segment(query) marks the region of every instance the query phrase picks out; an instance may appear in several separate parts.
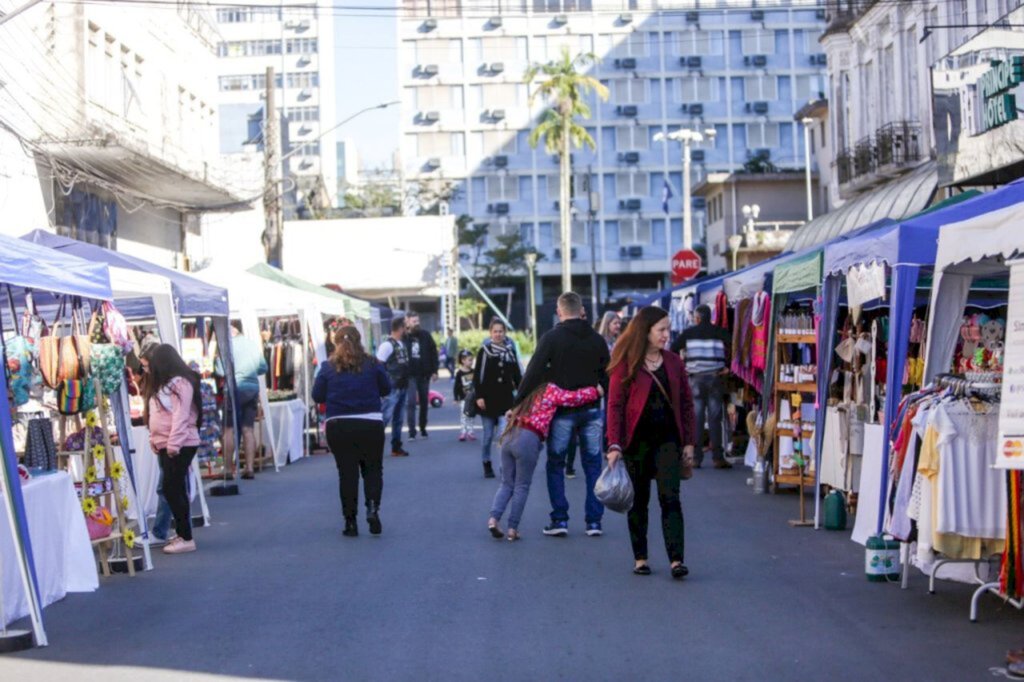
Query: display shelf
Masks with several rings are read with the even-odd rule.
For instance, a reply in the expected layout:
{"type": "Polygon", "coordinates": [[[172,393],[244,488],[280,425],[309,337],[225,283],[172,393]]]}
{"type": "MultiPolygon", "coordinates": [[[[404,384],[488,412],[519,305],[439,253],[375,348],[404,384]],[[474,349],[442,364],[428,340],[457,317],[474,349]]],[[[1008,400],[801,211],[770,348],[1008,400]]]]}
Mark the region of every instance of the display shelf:
{"type": "Polygon", "coordinates": [[[809,334],[797,334],[781,333],[776,336],[778,343],[783,344],[816,344],[817,340],[817,336],[813,333],[809,334]]]}
{"type": "Polygon", "coordinates": [[[793,383],[784,382],[776,384],[777,390],[783,392],[816,393],[817,388],[815,383],[811,382],[793,383]]]}

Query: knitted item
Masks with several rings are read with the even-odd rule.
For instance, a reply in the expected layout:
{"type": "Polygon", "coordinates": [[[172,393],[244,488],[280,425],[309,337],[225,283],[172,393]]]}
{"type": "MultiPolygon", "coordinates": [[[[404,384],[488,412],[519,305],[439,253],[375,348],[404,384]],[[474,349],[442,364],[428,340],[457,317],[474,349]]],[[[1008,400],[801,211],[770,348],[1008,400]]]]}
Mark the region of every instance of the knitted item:
{"type": "Polygon", "coordinates": [[[1008,523],[1007,534],[1000,575],[1000,587],[1002,594],[1013,599],[1019,599],[1024,593],[1024,555],[1022,551],[1022,527],[1021,522],[1022,500],[1022,479],[1024,475],[1021,471],[1009,471],[1007,475],[1008,499],[1008,523]]]}

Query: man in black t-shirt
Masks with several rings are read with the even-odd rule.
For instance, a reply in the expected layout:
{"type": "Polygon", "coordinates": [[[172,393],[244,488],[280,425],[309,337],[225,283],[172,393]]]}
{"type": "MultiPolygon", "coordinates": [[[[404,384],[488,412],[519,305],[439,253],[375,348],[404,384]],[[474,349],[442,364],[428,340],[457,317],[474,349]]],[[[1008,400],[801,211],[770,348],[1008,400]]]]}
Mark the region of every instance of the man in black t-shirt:
{"type": "Polygon", "coordinates": [[[416,407],[419,403],[419,432],[422,437],[427,437],[427,419],[429,403],[429,386],[431,380],[436,380],[439,367],[438,349],[430,333],[420,327],[420,319],[417,313],[409,313],[406,317],[406,328],[405,343],[409,359],[409,381],[406,405],[410,440],[415,439],[417,435],[416,424],[416,407]]]}

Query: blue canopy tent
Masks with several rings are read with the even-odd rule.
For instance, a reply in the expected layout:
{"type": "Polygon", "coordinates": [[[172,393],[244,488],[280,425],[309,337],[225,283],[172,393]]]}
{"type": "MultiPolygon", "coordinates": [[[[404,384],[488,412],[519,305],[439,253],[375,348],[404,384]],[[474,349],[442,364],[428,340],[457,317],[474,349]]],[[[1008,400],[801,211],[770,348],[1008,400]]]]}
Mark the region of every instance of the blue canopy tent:
{"type": "MultiPolygon", "coordinates": [[[[108,269],[103,263],[89,262],[68,254],[58,253],[44,247],[0,235],[0,283],[10,286],[12,295],[23,296],[27,290],[37,294],[66,295],[98,300],[111,300],[112,291],[108,269]]],[[[0,472],[11,535],[18,558],[18,567],[22,583],[28,602],[36,646],[45,646],[47,642],[42,620],[42,606],[33,554],[28,530],[12,432],[13,427],[10,409],[0,409],[0,446],[3,462],[0,472]]],[[[0,405],[9,405],[7,381],[0,381],[0,405]]]]}
{"type": "MultiPolygon", "coordinates": [[[[906,362],[915,297],[922,270],[935,264],[939,233],[942,226],[999,210],[1023,201],[1024,195],[1018,187],[1010,186],[923,213],[901,222],[859,232],[849,238],[825,244],[824,277],[818,351],[818,395],[827,395],[832,365],[832,341],[835,334],[842,279],[852,267],[881,263],[892,272],[889,287],[889,331],[886,374],[887,391],[883,410],[884,426],[887,430],[895,419],[901,397],[903,374],[906,362]]],[[[876,532],[882,533],[888,476],[890,443],[887,436],[882,445],[882,475],[876,532]]],[[[819,410],[816,415],[815,453],[816,472],[820,472],[821,455],[824,439],[825,410],[819,410]]],[[[816,497],[815,522],[819,523],[820,499],[816,497]]]]}
{"type": "MultiPolygon", "coordinates": [[[[201,319],[207,317],[211,318],[218,343],[218,353],[224,370],[231,409],[236,410],[238,406],[229,330],[229,307],[227,290],[182,272],[160,266],[130,255],[74,240],[41,230],[36,230],[22,237],[26,241],[44,246],[82,259],[115,267],[149,273],[165,278],[170,282],[175,312],[180,317],[201,319]]],[[[151,298],[118,300],[119,310],[129,319],[148,319],[154,316],[155,311],[151,298]]],[[[200,486],[199,495],[204,519],[208,523],[210,518],[205,496],[200,486]]],[[[119,434],[125,443],[131,443],[128,425],[119,425],[119,434]]],[[[180,347],[180,324],[174,340],[164,339],[180,347]]],[[[202,480],[198,467],[198,462],[194,462],[194,470],[197,480],[202,480]]],[[[234,451],[237,457],[239,434],[236,430],[234,451]]]]}

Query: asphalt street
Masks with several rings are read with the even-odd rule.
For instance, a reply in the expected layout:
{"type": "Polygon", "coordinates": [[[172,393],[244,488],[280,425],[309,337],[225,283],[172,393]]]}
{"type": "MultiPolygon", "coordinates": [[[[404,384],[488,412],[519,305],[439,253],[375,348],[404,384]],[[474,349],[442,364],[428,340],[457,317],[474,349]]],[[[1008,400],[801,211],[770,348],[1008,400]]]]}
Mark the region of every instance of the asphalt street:
{"type": "Polygon", "coordinates": [[[213,524],[196,532],[198,553],[173,557],[155,554],[155,570],[135,577],[106,577],[97,593],[71,595],[44,611],[51,646],[0,659],[0,680],[222,679],[226,677],[298,680],[866,680],[870,679],[967,680],[991,678],[1008,648],[1024,647],[1024,615],[992,597],[983,600],[979,624],[968,622],[969,586],[942,582],[936,596],[927,595],[925,578],[915,572],[909,590],[865,581],[863,549],[843,533],[790,528],[785,522],[796,515],[796,495],[754,496],[746,485],[746,470],[700,470],[683,486],[689,579],[671,581],[660,535],[656,500],[652,502],[651,577],[635,577],[624,516],[606,513],[604,537],[585,537],[581,518],[584,478],[567,481],[573,517],[568,539],[549,538],[540,534],[549,510],[541,460],[521,530],[525,538],[516,544],[490,538],[485,525],[496,482],[482,478],[478,443],[458,443],[455,408],[432,409],[430,438],[409,443],[410,458],[386,458],[382,537],[370,537],[361,518],[361,537],[344,538],[333,458],[322,454],[244,482],[240,497],[210,499],[213,524]]]}

